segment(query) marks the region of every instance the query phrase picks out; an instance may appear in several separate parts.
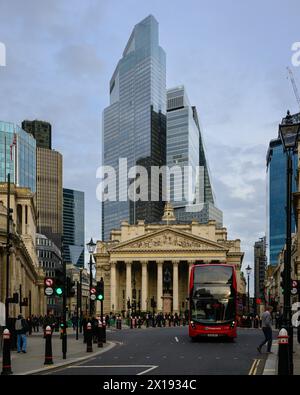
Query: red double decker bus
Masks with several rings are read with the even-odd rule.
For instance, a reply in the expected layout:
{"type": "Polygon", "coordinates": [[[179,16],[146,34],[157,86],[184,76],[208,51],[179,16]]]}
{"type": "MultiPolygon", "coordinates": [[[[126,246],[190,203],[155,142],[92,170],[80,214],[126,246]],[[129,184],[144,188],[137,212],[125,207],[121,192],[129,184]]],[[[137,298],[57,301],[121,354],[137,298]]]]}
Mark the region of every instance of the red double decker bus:
{"type": "Polygon", "coordinates": [[[237,335],[237,290],[236,275],[234,266],[226,264],[201,264],[193,266],[190,274],[189,301],[189,336],[193,342],[199,336],[225,336],[233,340],[237,335]]]}

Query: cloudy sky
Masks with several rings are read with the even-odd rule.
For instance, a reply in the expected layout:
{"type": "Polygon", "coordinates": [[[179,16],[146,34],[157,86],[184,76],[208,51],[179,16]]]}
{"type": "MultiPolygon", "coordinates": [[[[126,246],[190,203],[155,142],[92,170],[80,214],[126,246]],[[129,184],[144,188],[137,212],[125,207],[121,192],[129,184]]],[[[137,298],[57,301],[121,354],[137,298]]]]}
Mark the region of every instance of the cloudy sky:
{"type": "Polygon", "coordinates": [[[96,168],[100,165],[102,111],[109,103],[108,83],[113,71],[135,24],[151,13],[158,20],[160,29],[160,43],[167,55],[167,87],[185,84],[191,104],[197,106],[200,119],[218,207],[224,211],[224,224],[228,229],[228,238],[241,238],[243,249],[246,253],[243,267],[253,266],[253,246],[255,241],[264,235],[266,221],[265,204],[266,200],[265,159],[269,140],[277,136],[278,124],[288,108],[293,112],[298,112],[296,100],[287,77],[286,66],[292,67],[296,80],[300,81],[300,68],[291,66],[292,44],[300,40],[299,20],[300,10],[299,0],[252,0],[242,2],[237,0],[158,0],[0,0],[0,42],[5,44],[7,52],[7,66],[0,68],[0,119],[20,124],[23,119],[40,119],[49,121],[53,126],[53,147],[64,155],[64,187],[85,191],[86,202],[86,238],[100,239],[100,206],[96,199],[96,168]]]}

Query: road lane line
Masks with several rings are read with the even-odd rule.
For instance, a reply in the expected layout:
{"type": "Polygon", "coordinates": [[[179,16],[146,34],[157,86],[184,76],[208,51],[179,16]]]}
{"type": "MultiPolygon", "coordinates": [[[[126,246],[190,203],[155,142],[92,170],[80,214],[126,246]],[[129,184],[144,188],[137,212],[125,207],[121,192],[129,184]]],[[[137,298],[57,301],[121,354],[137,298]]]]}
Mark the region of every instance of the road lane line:
{"type": "Polygon", "coordinates": [[[178,337],[175,337],[176,342],[178,343],[179,341],[178,337]]]}
{"type": "Polygon", "coordinates": [[[259,360],[258,359],[254,359],[253,363],[248,374],[249,375],[253,375],[253,373],[257,364],[259,360]]]}
{"type": "Polygon", "coordinates": [[[257,360],[257,363],[253,373],[253,375],[256,375],[257,371],[259,365],[261,360],[257,360]]]}
{"type": "Polygon", "coordinates": [[[154,369],[155,369],[159,366],[153,366],[148,369],[142,372],[136,374],[138,375],[142,375],[151,371],[154,369]]]}

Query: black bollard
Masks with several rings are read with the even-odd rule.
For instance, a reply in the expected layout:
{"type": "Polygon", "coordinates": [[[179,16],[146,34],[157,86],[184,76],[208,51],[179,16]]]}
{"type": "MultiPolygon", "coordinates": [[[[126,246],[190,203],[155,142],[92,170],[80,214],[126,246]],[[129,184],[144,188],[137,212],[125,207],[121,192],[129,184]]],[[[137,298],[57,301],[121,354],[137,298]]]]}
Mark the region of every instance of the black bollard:
{"type": "Polygon", "coordinates": [[[11,369],[11,356],[10,352],[11,344],[11,337],[10,333],[8,329],[5,329],[3,332],[3,365],[1,375],[9,375],[13,373],[11,369]]]}
{"type": "Polygon", "coordinates": [[[45,336],[46,340],[45,345],[45,360],[44,365],[48,365],[53,364],[52,351],[52,331],[50,326],[47,326],[45,332],[45,336]]]}
{"type": "Polygon", "coordinates": [[[278,375],[289,375],[289,337],[286,329],[282,328],[279,333],[278,338],[278,375]]]}
{"type": "Polygon", "coordinates": [[[106,324],[104,320],[102,327],[102,342],[105,343],[106,343],[106,324]]]}
{"type": "Polygon", "coordinates": [[[85,351],[89,352],[93,352],[92,343],[92,339],[93,335],[92,330],[91,323],[88,323],[87,325],[86,332],[86,336],[87,350],[85,351]]]}
{"type": "Polygon", "coordinates": [[[97,336],[98,348],[103,347],[102,338],[102,324],[100,320],[98,322],[97,332],[97,336]]]}

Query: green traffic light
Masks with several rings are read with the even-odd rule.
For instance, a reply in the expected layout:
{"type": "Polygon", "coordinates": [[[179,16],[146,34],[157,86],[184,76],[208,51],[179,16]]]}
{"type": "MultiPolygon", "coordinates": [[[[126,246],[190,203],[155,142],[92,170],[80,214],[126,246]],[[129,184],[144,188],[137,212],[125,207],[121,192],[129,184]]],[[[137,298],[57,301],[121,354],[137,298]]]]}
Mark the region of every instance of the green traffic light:
{"type": "Polygon", "coordinates": [[[100,294],[99,296],[98,294],[98,300],[100,300],[100,301],[104,299],[103,297],[104,296],[100,294]]]}
{"type": "Polygon", "coordinates": [[[62,288],[59,287],[55,289],[56,294],[59,296],[61,296],[63,292],[62,288]]]}

